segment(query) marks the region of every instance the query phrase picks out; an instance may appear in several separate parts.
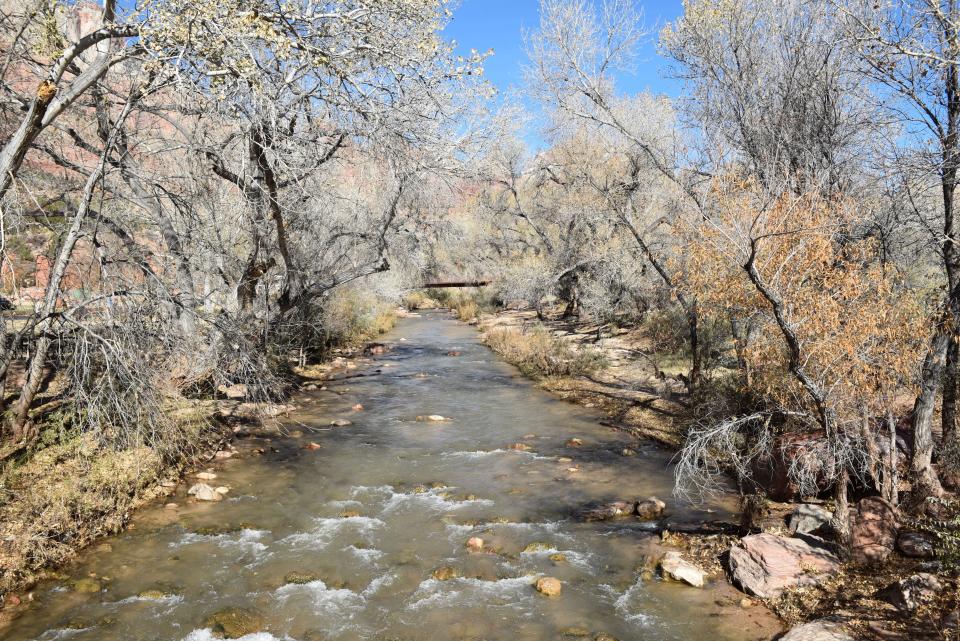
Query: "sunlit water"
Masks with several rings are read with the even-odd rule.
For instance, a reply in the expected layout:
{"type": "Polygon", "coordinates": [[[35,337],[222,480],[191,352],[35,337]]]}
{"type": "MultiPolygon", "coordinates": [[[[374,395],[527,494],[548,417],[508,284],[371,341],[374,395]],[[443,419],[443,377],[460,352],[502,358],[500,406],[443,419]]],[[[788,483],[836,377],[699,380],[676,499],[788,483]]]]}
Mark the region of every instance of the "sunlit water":
{"type": "Polygon", "coordinates": [[[672,518],[694,520],[727,516],[728,502],[691,508],[670,501],[669,455],[598,424],[599,415],[540,391],[479,344],[477,330],[436,313],[402,321],[386,339],[395,349],[354,372],[368,375],[338,382],[298,398],[301,409],[286,426],[304,436],[245,440],[240,451],[266,446],[265,456],[247,456],[218,465],[216,484],[230,485],[229,499],[220,503],[187,503],[183,485],[174,499],[181,509],[147,508],[136,517],[135,528],[88,551],[69,572],[73,578],[96,575],[104,587],[98,594],[71,592],[70,579],[38,585],[33,606],[5,632],[10,640],[202,641],[213,637],[203,622],[213,613],[227,607],[253,608],[266,618],[266,630],[243,638],[247,641],[397,639],[430,641],[479,640],[549,640],[607,633],[621,640],[767,639],[777,629],[764,611],[737,607],[738,595],[719,581],[704,591],[640,576],[637,568],[656,542],[628,522],[578,523],[570,514],[588,501],[656,495],[667,501],[672,518]],[[550,598],[537,593],[531,583],[545,574],[563,581],[562,596],[550,598]],[[498,553],[470,553],[464,544],[475,535],[498,553]],[[430,575],[442,565],[456,568],[461,577],[440,582],[430,575]],[[431,413],[453,418],[447,423],[419,423],[415,417],[431,413]],[[287,584],[284,578],[294,571],[316,578],[305,584],[287,584]],[[352,426],[329,428],[331,419],[348,418],[352,426]],[[517,441],[530,445],[530,453],[507,449],[517,441]],[[565,447],[572,436],[584,440],[583,448],[565,447]],[[161,598],[137,597],[147,590],[160,590],[161,598]],[[635,457],[621,455],[626,446],[639,450],[635,457]],[[522,552],[531,543],[542,543],[537,552],[522,552]],[[308,441],[323,445],[319,450],[302,449],[308,441]]]}

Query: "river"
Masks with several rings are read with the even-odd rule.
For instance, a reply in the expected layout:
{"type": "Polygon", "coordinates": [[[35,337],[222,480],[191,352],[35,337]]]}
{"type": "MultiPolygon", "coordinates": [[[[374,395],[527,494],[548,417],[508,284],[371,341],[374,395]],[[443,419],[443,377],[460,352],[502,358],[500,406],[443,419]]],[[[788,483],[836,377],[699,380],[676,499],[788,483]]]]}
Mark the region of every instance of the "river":
{"type": "Polygon", "coordinates": [[[637,572],[658,541],[627,520],[583,524],[570,516],[587,501],[660,496],[675,519],[708,520],[729,516],[729,500],[693,508],[671,501],[670,454],[600,425],[597,412],[563,402],[538,389],[480,344],[478,331],[439,312],[402,320],[385,339],[394,349],[350,373],[361,374],[297,396],[298,410],[285,425],[290,435],[242,439],[238,450],[267,449],[262,456],[242,456],[216,464],[214,485],[229,485],[228,499],[218,503],[187,502],[183,484],[172,499],[180,509],[164,509],[162,502],[138,512],[129,530],[85,551],[64,577],[37,585],[34,604],[4,632],[9,640],[202,641],[214,638],[207,617],[225,608],[247,608],[262,615],[262,631],[244,636],[245,641],[382,639],[419,641],[592,639],[603,633],[620,640],[734,641],[771,638],[778,626],[761,607],[740,608],[740,595],[716,578],[706,590],[665,582],[637,572]],[[530,585],[541,575],[561,580],[561,596],[544,597],[530,585]],[[472,537],[481,537],[488,551],[472,553],[464,545],[472,537]],[[431,575],[440,568],[451,568],[458,576],[441,581],[431,575]],[[436,423],[415,420],[434,413],[453,420],[436,423]],[[330,427],[331,420],[350,419],[350,426],[330,427]],[[508,449],[514,443],[527,444],[529,452],[508,449]],[[572,437],[583,440],[580,447],[567,446],[572,437]]]}

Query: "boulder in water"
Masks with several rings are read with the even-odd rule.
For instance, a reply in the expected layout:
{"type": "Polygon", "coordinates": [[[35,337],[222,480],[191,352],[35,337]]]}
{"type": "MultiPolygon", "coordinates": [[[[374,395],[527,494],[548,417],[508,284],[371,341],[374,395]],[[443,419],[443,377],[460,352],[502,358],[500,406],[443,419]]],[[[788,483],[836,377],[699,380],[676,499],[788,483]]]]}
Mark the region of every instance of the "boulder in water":
{"type": "Polygon", "coordinates": [[[364,410],[364,406],[362,404],[358,403],[354,405],[350,408],[354,411],[360,411],[364,410]]]}
{"type": "Polygon", "coordinates": [[[196,478],[203,480],[213,480],[217,478],[217,474],[210,472],[201,472],[196,474],[196,478]]]}
{"type": "Polygon", "coordinates": [[[565,442],[565,447],[581,447],[584,445],[584,441],[579,438],[572,438],[565,442]]]}
{"type": "Polygon", "coordinates": [[[265,626],[265,621],[262,615],[252,609],[242,608],[227,608],[216,613],[207,618],[204,625],[212,630],[215,634],[219,634],[228,639],[237,639],[263,630],[265,626]]]}
{"type": "Polygon", "coordinates": [[[668,551],[660,561],[659,566],[661,573],[664,577],[674,581],[683,582],[694,587],[703,587],[705,580],[705,576],[704,572],[689,562],[683,559],[680,553],[676,551],[668,551]]]}
{"type": "Polygon", "coordinates": [[[626,501],[613,501],[613,502],[587,507],[581,510],[578,515],[581,520],[589,522],[606,520],[629,516],[635,513],[635,503],[626,501]]]}
{"type": "Polygon", "coordinates": [[[637,502],[634,512],[640,519],[655,519],[662,515],[667,505],[656,497],[650,497],[637,502]]]}
{"type": "Polygon", "coordinates": [[[520,451],[527,452],[532,451],[532,447],[526,444],[522,443],[515,443],[508,446],[508,449],[516,451],[520,451]]]}
{"type": "Polygon", "coordinates": [[[72,586],[73,591],[80,593],[84,593],[89,594],[101,592],[102,587],[101,583],[94,578],[84,577],[73,581],[72,586]]]}
{"type": "Polygon", "coordinates": [[[542,577],[537,580],[535,586],[536,590],[542,594],[549,597],[560,596],[562,589],[562,584],[558,579],[551,577],[542,577]]]}
{"type": "Polygon", "coordinates": [[[484,548],[484,540],[479,537],[472,537],[468,539],[466,545],[467,549],[473,552],[482,552],[484,548]]]}
{"type": "Polygon", "coordinates": [[[212,487],[204,483],[198,483],[189,488],[188,493],[189,495],[193,495],[197,500],[204,501],[220,501],[224,497],[212,487]]]}
{"type": "Polygon", "coordinates": [[[352,421],[345,419],[335,419],[330,422],[330,425],[336,427],[343,427],[352,425],[352,421]]]}

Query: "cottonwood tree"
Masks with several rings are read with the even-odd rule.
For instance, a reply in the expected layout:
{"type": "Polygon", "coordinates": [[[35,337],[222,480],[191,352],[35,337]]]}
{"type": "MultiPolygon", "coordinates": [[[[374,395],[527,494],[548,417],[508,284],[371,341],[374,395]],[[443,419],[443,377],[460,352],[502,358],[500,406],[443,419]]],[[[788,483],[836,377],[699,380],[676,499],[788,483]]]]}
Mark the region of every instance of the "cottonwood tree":
{"type": "Polygon", "coordinates": [[[620,204],[614,208],[618,222],[627,229],[645,259],[662,279],[665,286],[674,292],[686,318],[692,356],[689,384],[692,391],[699,385],[703,376],[697,304],[677,289],[664,256],[658,254],[649,239],[649,234],[672,219],[666,212],[655,212],[652,220],[641,220],[644,207],[637,202],[642,174],[652,172],[686,198],[685,207],[699,208],[696,185],[703,177],[681,167],[682,152],[674,128],[658,118],[662,110],[645,113],[634,100],[616,95],[613,75],[616,71],[629,70],[636,61],[637,47],[646,35],[633,2],[626,0],[606,0],[597,11],[595,4],[580,0],[542,0],[540,30],[528,36],[528,52],[532,63],[526,74],[532,94],[558,113],[591,125],[608,138],[617,140],[617,150],[628,156],[632,171],[629,179],[617,188],[620,204]]]}
{"type": "Polygon", "coordinates": [[[883,100],[894,120],[902,125],[902,134],[894,142],[893,167],[907,196],[904,210],[930,229],[930,244],[935,248],[942,270],[943,300],[923,365],[920,389],[913,408],[911,475],[920,497],[941,491],[932,463],[934,447],[932,422],[937,398],[943,380],[942,429],[945,442],[957,430],[960,375],[960,346],[957,341],[957,318],[960,313],[960,230],[955,211],[956,190],[960,165],[960,6],[951,0],[913,0],[901,2],[834,2],[846,21],[849,36],[858,44],[864,77],[882,89],[883,100]]]}

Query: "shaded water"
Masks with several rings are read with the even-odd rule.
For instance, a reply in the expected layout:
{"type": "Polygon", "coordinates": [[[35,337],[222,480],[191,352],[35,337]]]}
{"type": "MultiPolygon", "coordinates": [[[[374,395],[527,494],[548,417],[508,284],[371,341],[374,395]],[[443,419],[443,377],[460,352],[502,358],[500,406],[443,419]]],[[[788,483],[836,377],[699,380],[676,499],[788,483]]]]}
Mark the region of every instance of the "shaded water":
{"type": "Polygon", "coordinates": [[[287,429],[303,431],[303,438],[249,439],[247,449],[266,445],[267,455],[220,463],[216,482],[232,487],[226,502],[189,503],[178,488],[179,511],[149,508],[137,515],[135,528],[83,554],[71,578],[94,576],[103,583],[99,593],[69,591],[70,579],[38,586],[35,605],[6,632],[9,640],[198,641],[213,638],[204,621],[225,607],[253,608],[265,617],[267,631],[243,637],[249,641],[395,639],[450,641],[463,639],[542,640],[605,632],[621,640],[738,640],[768,638],[776,629],[763,611],[729,606],[740,598],[725,585],[701,590],[640,577],[637,569],[655,541],[626,522],[578,523],[569,515],[590,500],[661,496],[674,517],[693,520],[726,516],[730,505],[718,503],[695,510],[670,502],[669,455],[597,424],[599,414],[555,399],[531,385],[479,343],[476,330],[437,313],[403,321],[386,339],[395,349],[358,373],[371,374],[329,384],[330,390],[307,393],[287,429]],[[543,574],[563,581],[563,595],[548,599],[530,586],[543,574]],[[477,535],[499,553],[469,553],[464,542],[477,535]],[[432,578],[434,569],[454,567],[461,577],[443,581],[432,578]],[[454,418],[446,423],[419,423],[415,417],[431,413],[454,418]],[[285,582],[291,571],[307,575],[305,585],[285,582]],[[335,418],[349,418],[350,427],[328,428],[335,418]],[[517,441],[531,446],[529,453],[506,449],[517,441]],[[584,440],[583,448],[565,447],[572,436],[584,440]],[[638,456],[622,456],[625,446],[638,449],[638,456]],[[319,450],[302,449],[310,441],[323,445],[319,450]]]}

